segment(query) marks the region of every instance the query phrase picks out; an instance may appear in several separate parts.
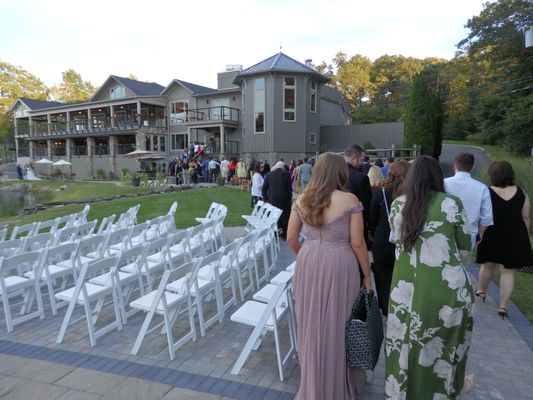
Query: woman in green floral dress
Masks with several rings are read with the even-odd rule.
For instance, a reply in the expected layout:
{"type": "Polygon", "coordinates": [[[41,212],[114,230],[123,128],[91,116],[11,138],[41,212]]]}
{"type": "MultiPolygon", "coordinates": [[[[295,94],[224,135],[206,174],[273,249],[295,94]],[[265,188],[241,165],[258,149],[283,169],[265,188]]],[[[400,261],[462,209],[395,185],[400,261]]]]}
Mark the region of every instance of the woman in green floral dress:
{"type": "Polygon", "coordinates": [[[404,195],[397,198],[391,206],[390,222],[396,238],[396,261],[392,280],[386,340],[386,360],[385,391],[387,399],[416,400],[436,400],[455,399],[463,389],[472,389],[473,381],[465,378],[465,369],[473,326],[472,309],[474,295],[470,281],[461,261],[460,250],[471,250],[471,245],[468,225],[461,215],[463,207],[459,199],[444,193],[442,172],[437,161],[429,157],[423,156],[416,159],[404,183],[404,195]]]}

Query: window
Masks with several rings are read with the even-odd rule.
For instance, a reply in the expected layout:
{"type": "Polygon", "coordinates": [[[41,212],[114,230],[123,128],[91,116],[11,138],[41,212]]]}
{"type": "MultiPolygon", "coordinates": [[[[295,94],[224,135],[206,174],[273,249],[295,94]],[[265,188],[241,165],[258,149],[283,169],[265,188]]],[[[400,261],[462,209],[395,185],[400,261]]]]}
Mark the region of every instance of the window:
{"type": "Polygon", "coordinates": [[[159,151],[158,138],[158,136],[154,135],[153,138],[153,151],[159,151]]]}
{"type": "Polygon", "coordinates": [[[187,122],[188,105],[188,101],[180,101],[178,102],[171,103],[170,124],[181,124],[187,122]]]}
{"type": "Polygon", "coordinates": [[[283,102],[284,107],[283,110],[283,121],[296,121],[295,114],[295,81],[295,77],[285,77],[283,85],[284,86],[283,97],[284,97],[283,102]]]}
{"type": "Polygon", "coordinates": [[[310,95],[310,111],[314,113],[316,113],[317,99],[317,86],[316,82],[311,82],[310,95]]]}
{"type": "Polygon", "coordinates": [[[183,150],[187,148],[187,135],[185,134],[172,134],[170,135],[171,143],[170,141],[171,150],[183,150]]]}
{"type": "Polygon", "coordinates": [[[161,153],[166,151],[166,140],[165,136],[159,136],[159,145],[161,153]]]}
{"type": "Polygon", "coordinates": [[[309,132],[309,140],[310,144],[316,144],[316,133],[314,132],[309,132]]]}
{"type": "Polygon", "coordinates": [[[254,80],[254,118],[255,124],[254,133],[265,133],[265,78],[258,78],[254,80]]]}
{"type": "Polygon", "coordinates": [[[123,86],[116,86],[110,89],[110,98],[113,99],[117,99],[125,97],[125,90],[123,86]]]}

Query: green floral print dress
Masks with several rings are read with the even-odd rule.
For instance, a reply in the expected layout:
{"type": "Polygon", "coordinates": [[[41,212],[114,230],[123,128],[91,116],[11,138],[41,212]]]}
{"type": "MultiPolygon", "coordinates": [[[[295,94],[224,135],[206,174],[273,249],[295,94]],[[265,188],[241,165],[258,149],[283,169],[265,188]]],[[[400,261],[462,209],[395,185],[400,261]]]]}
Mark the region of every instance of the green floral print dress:
{"type": "MultiPolygon", "coordinates": [[[[398,242],[396,246],[396,259],[391,287],[386,338],[386,364],[385,387],[386,399],[415,400],[437,400],[454,399],[459,395],[464,384],[465,369],[473,326],[472,310],[474,295],[469,278],[461,260],[460,250],[471,250],[469,227],[462,214],[463,206],[458,198],[436,191],[429,207],[424,228],[411,251],[404,251],[398,242]]],[[[392,203],[390,215],[391,227],[399,239],[405,196],[401,196],[392,203]]]]}

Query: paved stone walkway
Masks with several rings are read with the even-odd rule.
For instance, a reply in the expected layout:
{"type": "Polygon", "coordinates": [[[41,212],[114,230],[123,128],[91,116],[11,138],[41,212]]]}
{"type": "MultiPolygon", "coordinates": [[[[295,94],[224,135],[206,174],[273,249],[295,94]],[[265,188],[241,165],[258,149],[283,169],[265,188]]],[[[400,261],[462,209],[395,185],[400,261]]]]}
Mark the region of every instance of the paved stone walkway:
{"type": "MultiPolygon", "coordinates": [[[[62,308],[58,316],[52,317],[49,311],[45,320],[33,320],[16,327],[14,333],[6,334],[4,318],[0,318],[0,399],[34,399],[82,399],[155,399],[206,399],[291,399],[299,383],[299,369],[296,360],[290,360],[286,370],[286,382],[279,382],[273,336],[267,335],[258,351],[253,353],[238,377],[229,373],[252,329],[230,322],[229,316],[220,324],[216,324],[207,331],[207,336],[187,344],[176,353],[176,360],[170,361],[165,337],[155,332],[148,337],[137,356],[132,357],[129,353],[144,317],[140,314],[132,317],[121,332],[114,331],[99,339],[95,348],[90,347],[85,322],[81,321],[68,329],[64,344],[56,344],[55,340],[65,311],[62,308]]],[[[497,295],[496,287],[492,284],[487,302],[476,304],[474,333],[467,371],[476,374],[476,389],[463,399],[516,400],[533,399],[533,347],[528,338],[533,330],[533,325],[515,308],[510,309],[510,319],[503,321],[497,316],[495,299],[497,295]]],[[[383,355],[375,370],[369,374],[363,400],[384,399],[384,364],[383,355]]],[[[294,256],[284,242],[277,268],[282,269],[293,261],[294,256]]],[[[287,325],[282,324],[283,349],[288,345],[287,325]]],[[[242,228],[227,229],[227,236],[231,238],[239,234],[242,228]]],[[[470,271],[475,278],[477,270],[473,266],[470,271]]],[[[178,329],[185,328],[186,324],[179,321],[178,329]]]]}

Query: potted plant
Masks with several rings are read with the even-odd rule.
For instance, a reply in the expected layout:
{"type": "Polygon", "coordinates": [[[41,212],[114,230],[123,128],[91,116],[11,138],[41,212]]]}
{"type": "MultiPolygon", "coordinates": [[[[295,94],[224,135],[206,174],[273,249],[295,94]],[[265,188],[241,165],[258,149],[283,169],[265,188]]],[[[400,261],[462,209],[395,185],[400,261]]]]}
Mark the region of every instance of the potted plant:
{"type": "Polygon", "coordinates": [[[225,180],[224,176],[220,173],[218,173],[215,180],[217,185],[220,186],[224,186],[225,182],[225,180]]]}

